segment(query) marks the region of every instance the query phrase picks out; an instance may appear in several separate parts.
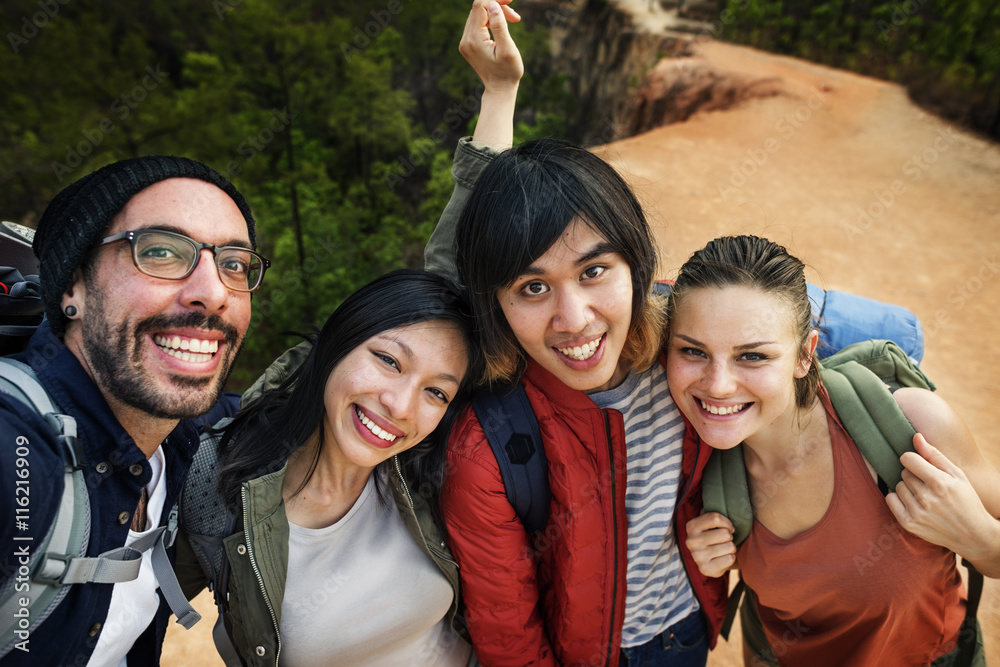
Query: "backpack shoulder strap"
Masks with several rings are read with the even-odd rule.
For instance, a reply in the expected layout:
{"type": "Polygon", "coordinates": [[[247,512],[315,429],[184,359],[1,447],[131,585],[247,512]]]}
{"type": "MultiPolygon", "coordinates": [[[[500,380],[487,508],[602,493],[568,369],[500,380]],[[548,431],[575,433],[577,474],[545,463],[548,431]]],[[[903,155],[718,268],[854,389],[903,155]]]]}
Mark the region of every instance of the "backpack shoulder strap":
{"type": "Polygon", "coordinates": [[[718,512],[729,518],[735,527],[734,542],[738,547],[749,536],[753,521],[753,513],[743,456],[743,446],[739,446],[726,450],[712,450],[703,474],[702,485],[703,506],[706,512],[718,512]]]}
{"type": "MultiPolygon", "coordinates": [[[[749,536],[753,522],[753,513],[746,473],[742,444],[727,450],[712,450],[703,473],[702,482],[702,495],[704,510],[708,512],[719,512],[731,520],[735,530],[733,537],[736,546],[741,545],[749,536]]],[[[727,641],[738,609],[744,589],[742,576],[731,591],[720,633],[727,641]]]]}
{"type": "Polygon", "coordinates": [[[475,411],[499,466],[508,500],[528,532],[542,531],[547,522],[551,494],[548,479],[548,466],[537,420],[523,387],[519,382],[511,386],[500,389],[481,392],[472,402],[475,411]]]}
{"type": "Polygon", "coordinates": [[[205,574],[214,581],[219,572],[223,555],[221,540],[233,533],[235,518],[228,510],[218,489],[219,455],[218,448],[222,431],[233,419],[227,417],[222,419],[201,434],[199,447],[194,457],[181,494],[180,503],[180,522],[192,542],[192,546],[205,574]],[[201,538],[220,541],[217,546],[203,546],[201,538]]]}
{"type": "Polygon", "coordinates": [[[83,474],[85,462],[82,444],[78,437],[76,420],[61,411],[41,384],[30,366],[6,357],[0,357],[0,388],[42,416],[57,437],[65,460],[63,492],[52,523],[40,545],[35,550],[29,566],[32,581],[39,584],[16,596],[12,588],[0,597],[0,658],[12,649],[24,630],[14,627],[14,610],[27,607],[31,609],[31,626],[35,627],[49,616],[69,590],[68,585],[80,583],[116,583],[134,580],[138,576],[142,552],[153,548],[152,563],[160,588],[182,625],[189,628],[200,618],[181,593],[165,550],[169,546],[176,531],[176,508],[171,512],[172,526],[158,528],[130,545],[110,550],[93,557],[85,557],[88,550],[91,524],[89,496],[83,474]]]}
{"type": "Polygon", "coordinates": [[[199,446],[183,488],[180,503],[180,515],[187,539],[203,571],[208,578],[217,608],[218,615],[212,631],[213,640],[219,653],[227,667],[238,667],[242,664],[229,633],[230,625],[228,618],[228,584],[229,566],[223,543],[224,539],[235,532],[237,518],[227,509],[218,489],[219,452],[218,447],[222,429],[233,420],[227,416],[202,433],[199,446]]]}
{"type": "Polygon", "coordinates": [[[892,396],[891,390],[905,386],[933,389],[934,385],[909,359],[901,349],[890,341],[873,340],[852,345],[821,362],[820,376],[830,396],[831,402],[845,429],[880,478],[891,490],[901,481],[902,465],[898,459],[902,454],[913,449],[912,439],[916,432],[892,396]]]}

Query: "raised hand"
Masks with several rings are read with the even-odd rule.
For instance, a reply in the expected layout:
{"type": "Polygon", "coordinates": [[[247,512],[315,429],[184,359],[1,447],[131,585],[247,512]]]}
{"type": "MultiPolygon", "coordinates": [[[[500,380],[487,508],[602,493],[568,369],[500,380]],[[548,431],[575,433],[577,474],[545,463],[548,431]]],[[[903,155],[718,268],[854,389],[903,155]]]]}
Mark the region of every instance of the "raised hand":
{"type": "Polygon", "coordinates": [[[520,17],[509,5],[510,0],[476,0],[468,18],[459,47],[460,52],[474,69],[484,84],[486,91],[493,92],[512,88],[516,90],[524,71],[523,63],[519,52],[509,32],[508,22],[515,23],[520,21],[520,17]]]}
{"type": "Polygon", "coordinates": [[[473,139],[500,151],[511,146],[513,141],[513,119],[519,81],[524,71],[522,59],[509,31],[507,22],[519,22],[521,17],[507,5],[511,0],[475,0],[464,30],[459,49],[483,82],[484,88],[480,112],[473,139]]]}

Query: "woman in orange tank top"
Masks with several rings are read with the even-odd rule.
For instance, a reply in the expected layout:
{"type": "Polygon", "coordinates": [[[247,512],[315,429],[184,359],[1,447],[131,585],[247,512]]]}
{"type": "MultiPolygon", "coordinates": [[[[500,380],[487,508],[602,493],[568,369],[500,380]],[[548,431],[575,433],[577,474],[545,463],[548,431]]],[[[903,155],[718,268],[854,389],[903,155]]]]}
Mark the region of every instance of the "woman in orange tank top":
{"type": "Polygon", "coordinates": [[[681,269],[669,301],[668,380],[672,397],[702,440],[718,450],[742,446],[755,519],[748,539],[736,549],[731,521],[717,513],[706,513],[688,523],[688,544],[703,574],[720,577],[735,565],[756,595],[756,607],[771,650],[755,657],[745,649],[748,664],[925,666],[954,652],[966,601],[954,554],[964,556],[986,576],[1000,577],[1000,473],[985,460],[962,421],[941,398],[927,390],[903,387],[893,396],[916,430],[913,453],[903,454],[903,481],[886,497],[878,490],[875,474],[845,431],[819,379],[815,353],[818,337],[812,323],[802,263],[777,244],[754,236],[718,238],[696,253],[681,269]]]}

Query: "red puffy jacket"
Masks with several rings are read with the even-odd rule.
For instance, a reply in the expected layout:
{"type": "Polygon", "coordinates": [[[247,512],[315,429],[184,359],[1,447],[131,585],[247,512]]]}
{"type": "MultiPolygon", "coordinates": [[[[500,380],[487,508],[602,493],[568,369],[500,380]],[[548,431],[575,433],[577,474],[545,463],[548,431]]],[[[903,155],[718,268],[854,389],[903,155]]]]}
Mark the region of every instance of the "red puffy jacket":
{"type": "MultiPolygon", "coordinates": [[[[531,361],[523,383],[539,423],[548,463],[552,497],[547,528],[536,536],[527,534],[506,497],[499,467],[472,408],[465,410],[449,439],[442,503],[452,551],[459,563],[466,616],[477,657],[485,665],[601,665],[618,666],[626,589],[627,522],[625,513],[626,463],[624,424],[619,411],[599,409],[583,392],[571,389],[531,361]]],[[[681,493],[673,523],[687,573],[711,628],[710,643],[714,646],[725,612],[728,578],[706,578],[699,571],[685,545],[687,521],[701,513],[701,477],[710,449],[695,438],[684,437],[681,493]]]]}

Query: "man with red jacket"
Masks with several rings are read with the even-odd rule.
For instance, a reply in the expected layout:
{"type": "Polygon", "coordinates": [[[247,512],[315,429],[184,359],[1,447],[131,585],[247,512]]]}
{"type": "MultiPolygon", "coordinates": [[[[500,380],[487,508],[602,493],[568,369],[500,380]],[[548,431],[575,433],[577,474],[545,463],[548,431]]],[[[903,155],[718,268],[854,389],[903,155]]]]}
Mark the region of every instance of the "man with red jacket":
{"type": "Polygon", "coordinates": [[[544,140],[496,154],[511,144],[513,105],[522,66],[498,3],[476,0],[483,12],[470,16],[461,50],[485,83],[482,110],[473,141],[461,141],[455,160],[456,193],[427,248],[427,268],[452,275],[470,288],[493,382],[521,381],[537,418],[547,457],[552,498],[545,530],[528,534],[507,499],[497,462],[475,413],[468,409],[451,433],[441,504],[453,551],[460,565],[467,620],[478,659],[485,665],[704,665],[725,613],[726,580],[701,576],[684,544],[684,527],[701,509],[700,477],[710,449],[685,435],[685,424],[668,392],[661,350],[665,336],[661,305],[652,290],[658,256],[650,230],[634,194],[611,167],[591,153],[563,142],[544,140]]]}

